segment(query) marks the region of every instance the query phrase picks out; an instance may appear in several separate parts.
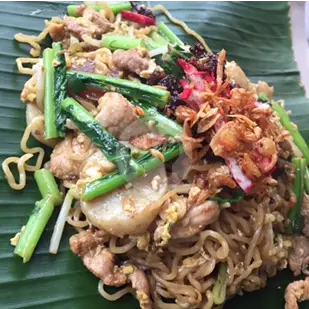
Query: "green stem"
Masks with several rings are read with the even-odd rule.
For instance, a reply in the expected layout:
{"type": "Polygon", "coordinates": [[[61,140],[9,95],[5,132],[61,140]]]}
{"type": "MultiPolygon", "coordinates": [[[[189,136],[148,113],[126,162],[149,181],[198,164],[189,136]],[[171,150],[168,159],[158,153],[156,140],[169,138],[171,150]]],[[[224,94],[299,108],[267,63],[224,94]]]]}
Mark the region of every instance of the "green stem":
{"type": "Polygon", "coordinates": [[[51,196],[48,196],[35,203],[35,207],[29,219],[25,228],[22,232],[16,247],[14,253],[19,256],[23,258],[24,263],[28,262],[31,258],[34,251],[49,219],[51,217],[54,207],[51,196]]]}
{"type": "Polygon", "coordinates": [[[111,50],[118,50],[116,49],[128,50],[140,47],[142,43],[142,40],[123,36],[115,35],[107,35],[102,39],[101,44],[102,47],[105,47],[111,50]]]}
{"type": "Polygon", "coordinates": [[[156,49],[164,45],[158,43],[154,41],[150,38],[145,38],[147,39],[143,39],[142,44],[142,46],[146,48],[149,51],[156,49]]]}
{"type": "Polygon", "coordinates": [[[273,109],[279,114],[281,123],[290,133],[293,139],[293,140],[300,150],[307,161],[307,164],[309,164],[309,149],[306,142],[297,129],[295,125],[291,121],[289,116],[282,106],[277,102],[272,102],[273,109]]]}
{"type": "Polygon", "coordinates": [[[42,196],[42,198],[48,197],[50,195],[55,206],[57,206],[62,203],[63,198],[62,194],[59,190],[53,174],[48,170],[44,168],[35,172],[34,175],[36,181],[42,196]]]}
{"type": "MultiPolygon", "coordinates": [[[[128,183],[124,176],[117,172],[115,172],[104,177],[87,184],[84,190],[83,195],[83,199],[87,201],[108,193],[128,183]]],[[[182,145],[178,144],[166,144],[168,145],[157,147],[157,149],[163,154],[165,158],[165,162],[169,161],[179,156],[183,151],[182,145]]],[[[149,152],[137,161],[145,170],[146,173],[158,167],[163,164],[161,160],[153,157],[149,152]]]]}
{"type": "Polygon", "coordinates": [[[304,185],[306,193],[309,194],[309,170],[307,167],[305,170],[304,185]]]}
{"type": "Polygon", "coordinates": [[[69,84],[74,92],[77,87],[81,91],[88,87],[93,87],[102,89],[106,91],[112,91],[120,93],[126,97],[130,100],[134,100],[140,103],[150,103],[158,107],[163,108],[169,102],[170,98],[170,93],[165,90],[140,83],[133,82],[128,80],[110,77],[102,75],[89,73],[79,72],[71,72],[67,72],[69,84]]]}
{"type": "Polygon", "coordinates": [[[182,46],[185,44],[178,38],[178,37],[167,25],[162,22],[160,22],[158,26],[159,31],[170,43],[175,44],[182,46]]]}
{"type": "Polygon", "coordinates": [[[163,45],[168,45],[169,43],[166,39],[157,32],[156,31],[152,31],[150,35],[151,39],[155,42],[162,46],[163,45]]]}
{"type": "MultiPolygon", "coordinates": [[[[112,10],[114,14],[117,14],[124,10],[131,10],[132,8],[131,3],[129,2],[121,2],[117,3],[113,3],[109,4],[109,6],[112,10]]],[[[78,12],[79,5],[69,5],[67,8],[68,15],[70,16],[77,17],[81,15],[78,12]]],[[[88,6],[90,7],[97,11],[105,10],[104,6],[100,5],[93,5],[88,6]]]]}
{"type": "Polygon", "coordinates": [[[104,153],[108,160],[116,164],[118,169],[121,174],[125,174],[126,177],[130,179],[136,175],[140,175],[143,174],[143,171],[139,165],[131,158],[130,149],[124,145],[118,142],[118,140],[102,127],[98,121],[84,108],[76,101],[72,98],[68,98],[63,101],[61,105],[62,109],[66,112],[68,116],[78,127],[81,131],[91,138],[94,144],[104,153]]]}
{"type": "Polygon", "coordinates": [[[145,103],[140,104],[138,103],[133,102],[133,104],[142,108],[145,114],[145,116],[141,116],[138,118],[144,122],[145,123],[149,123],[151,120],[154,124],[154,127],[158,133],[166,135],[173,137],[179,137],[183,135],[183,127],[171,119],[170,119],[162,114],[155,108],[149,104],[145,103]]]}
{"type": "Polygon", "coordinates": [[[218,274],[217,281],[216,281],[212,291],[214,304],[216,305],[220,305],[223,304],[226,298],[226,290],[228,278],[228,271],[227,273],[228,267],[226,263],[221,263],[220,266],[218,274]]]}
{"type": "Polygon", "coordinates": [[[56,120],[54,96],[54,68],[53,64],[54,56],[54,52],[51,48],[46,48],[43,53],[43,64],[45,72],[45,83],[44,104],[45,126],[45,139],[55,138],[59,136],[57,130],[56,124],[56,120]]]}
{"type": "Polygon", "coordinates": [[[292,161],[295,167],[295,177],[294,181],[293,188],[296,198],[296,203],[290,211],[288,215],[290,221],[286,231],[289,233],[301,233],[302,229],[303,222],[302,211],[303,200],[304,190],[304,185],[306,166],[306,160],[302,158],[298,158],[294,157],[292,161]]]}
{"type": "Polygon", "coordinates": [[[61,110],[60,104],[67,96],[67,79],[66,70],[67,72],[65,56],[63,50],[62,43],[53,43],[52,46],[54,53],[54,59],[56,64],[54,67],[54,91],[55,117],[56,117],[55,121],[58,132],[60,136],[64,137],[65,133],[65,128],[66,118],[64,114],[61,110]]]}

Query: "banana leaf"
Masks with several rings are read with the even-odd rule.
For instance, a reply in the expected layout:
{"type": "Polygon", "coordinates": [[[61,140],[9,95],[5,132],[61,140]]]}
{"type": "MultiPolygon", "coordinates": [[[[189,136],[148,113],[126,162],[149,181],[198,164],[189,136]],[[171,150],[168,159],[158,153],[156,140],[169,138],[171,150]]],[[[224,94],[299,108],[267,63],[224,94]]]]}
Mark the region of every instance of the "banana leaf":
{"type": "MultiPolygon", "coordinates": [[[[237,61],[253,81],[264,80],[275,86],[275,98],[283,98],[288,109],[292,110],[294,119],[304,136],[309,142],[309,103],[300,84],[300,80],[291,46],[291,35],[288,2],[188,2],[164,2],[165,5],[175,17],[185,21],[189,26],[205,37],[214,52],[223,48],[227,50],[229,59],[237,61]]],[[[111,303],[103,299],[97,292],[98,280],[84,268],[80,260],[71,253],[68,246],[68,238],[73,231],[67,227],[61,243],[59,255],[55,256],[48,254],[48,245],[56,215],[49,224],[30,263],[23,265],[21,260],[14,256],[9,240],[26,222],[36,200],[40,198],[33,177],[29,175],[27,187],[21,193],[9,189],[1,169],[0,184],[0,308],[7,309],[17,308],[80,309],[138,308],[137,302],[131,297],[125,297],[116,303],[111,303]]],[[[21,155],[19,143],[25,126],[25,107],[20,100],[20,93],[28,77],[18,73],[15,63],[17,57],[28,55],[29,47],[15,42],[13,38],[15,33],[37,34],[44,26],[44,19],[65,14],[67,2],[8,2],[0,1],[0,159],[1,163],[7,156],[16,156],[21,155]]],[[[263,290],[236,297],[226,304],[224,308],[237,309],[245,308],[258,309],[262,304],[265,309],[282,309],[284,304],[283,295],[286,284],[292,280],[291,272],[285,271],[269,281],[267,287],[263,290]]],[[[183,41],[193,42],[191,38],[184,34],[180,28],[169,24],[183,41]]],[[[148,2],[150,6],[159,2],[148,2]]]]}

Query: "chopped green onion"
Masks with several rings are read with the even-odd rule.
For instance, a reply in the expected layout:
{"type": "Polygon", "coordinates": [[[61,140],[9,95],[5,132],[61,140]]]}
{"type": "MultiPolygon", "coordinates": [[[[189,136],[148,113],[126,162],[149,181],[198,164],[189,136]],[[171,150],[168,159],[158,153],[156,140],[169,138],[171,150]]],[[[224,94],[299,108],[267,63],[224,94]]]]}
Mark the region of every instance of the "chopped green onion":
{"type": "Polygon", "coordinates": [[[299,132],[295,125],[291,121],[289,116],[282,106],[277,102],[272,102],[273,109],[277,112],[280,118],[280,120],[283,126],[284,127],[289,131],[292,137],[294,142],[302,153],[307,162],[308,165],[309,163],[309,150],[308,146],[306,142],[299,132]]]}
{"type": "Polygon", "coordinates": [[[48,196],[35,203],[35,207],[28,221],[24,230],[22,231],[14,252],[17,256],[18,255],[23,258],[24,263],[28,262],[31,258],[35,249],[44,230],[50,217],[51,217],[54,207],[51,196],[48,196]]]}
{"type": "Polygon", "coordinates": [[[51,196],[53,202],[55,206],[60,205],[63,199],[62,194],[59,190],[53,174],[48,170],[44,168],[35,172],[34,175],[36,181],[40,191],[43,199],[44,198],[50,196],[51,196]]]}
{"type": "Polygon", "coordinates": [[[214,304],[216,305],[220,305],[223,304],[226,298],[226,290],[228,279],[228,267],[226,263],[221,263],[220,266],[217,279],[214,286],[212,291],[214,304]]]}

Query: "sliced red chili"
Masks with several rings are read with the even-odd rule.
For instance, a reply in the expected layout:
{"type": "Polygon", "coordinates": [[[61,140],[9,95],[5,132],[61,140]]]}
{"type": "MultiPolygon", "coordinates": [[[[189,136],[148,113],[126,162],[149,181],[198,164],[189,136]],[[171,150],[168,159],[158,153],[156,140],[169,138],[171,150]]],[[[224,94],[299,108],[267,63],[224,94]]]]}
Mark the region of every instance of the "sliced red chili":
{"type": "Polygon", "coordinates": [[[125,11],[125,10],[121,12],[122,16],[122,18],[129,21],[134,22],[142,26],[150,26],[155,25],[155,20],[152,18],[136,13],[129,11],[125,11]]]}

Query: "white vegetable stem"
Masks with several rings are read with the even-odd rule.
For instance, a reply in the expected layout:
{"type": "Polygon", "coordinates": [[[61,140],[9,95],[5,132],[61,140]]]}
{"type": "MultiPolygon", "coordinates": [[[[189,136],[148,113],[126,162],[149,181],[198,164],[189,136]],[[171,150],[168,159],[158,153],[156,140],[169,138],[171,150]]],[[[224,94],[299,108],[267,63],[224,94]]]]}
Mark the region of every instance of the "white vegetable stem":
{"type": "Polygon", "coordinates": [[[42,58],[36,66],[37,79],[36,94],[36,102],[39,108],[43,113],[44,111],[44,86],[45,74],[43,68],[43,63],[42,58]]]}
{"type": "Polygon", "coordinates": [[[50,242],[49,253],[53,254],[57,254],[60,242],[63,232],[67,217],[73,201],[73,196],[70,191],[66,194],[66,195],[58,217],[54,229],[50,242]]]}
{"type": "Polygon", "coordinates": [[[151,58],[160,54],[164,54],[168,53],[168,45],[164,46],[162,46],[158,48],[152,50],[148,52],[149,56],[150,58],[151,56],[151,58]]]}

